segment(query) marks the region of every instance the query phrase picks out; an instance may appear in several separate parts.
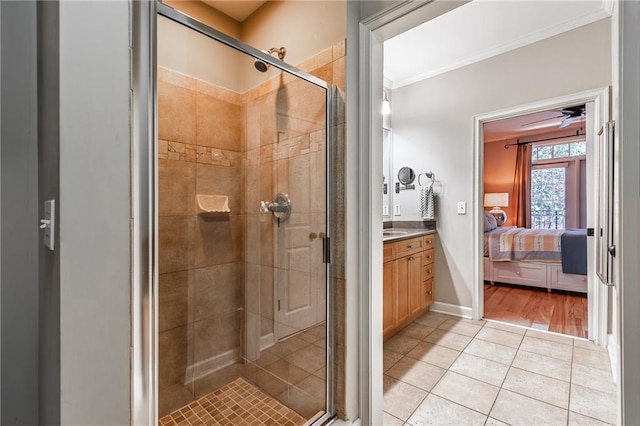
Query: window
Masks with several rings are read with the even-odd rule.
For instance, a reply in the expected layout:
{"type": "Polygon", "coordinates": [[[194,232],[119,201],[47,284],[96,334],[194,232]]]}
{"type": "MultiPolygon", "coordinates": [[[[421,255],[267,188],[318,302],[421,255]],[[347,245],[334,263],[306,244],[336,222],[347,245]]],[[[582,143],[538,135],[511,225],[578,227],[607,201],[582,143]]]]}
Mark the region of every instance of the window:
{"type": "Polygon", "coordinates": [[[532,162],[535,163],[539,161],[562,158],[582,156],[586,156],[586,141],[582,141],[580,142],[564,143],[552,145],[534,146],[532,150],[532,162]]]}
{"type": "Polygon", "coordinates": [[[580,198],[580,187],[583,183],[580,177],[580,163],[586,161],[586,141],[534,146],[532,150],[531,199],[531,228],[536,229],[564,229],[568,227],[579,227],[581,223],[581,213],[584,209],[584,200],[580,198]]]}

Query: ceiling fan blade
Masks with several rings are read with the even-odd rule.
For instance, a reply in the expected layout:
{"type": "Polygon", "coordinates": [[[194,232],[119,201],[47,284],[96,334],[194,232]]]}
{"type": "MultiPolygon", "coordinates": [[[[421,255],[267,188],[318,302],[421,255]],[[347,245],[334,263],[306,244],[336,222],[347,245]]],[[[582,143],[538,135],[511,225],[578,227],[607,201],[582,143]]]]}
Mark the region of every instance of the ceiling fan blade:
{"type": "Polygon", "coordinates": [[[560,125],[559,128],[564,128],[570,125],[577,117],[573,116],[568,116],[570,117],[565,118],[560,125]]]}
{"type": "Polygon", "coordinates": [[[540,120],[539,120],[524,124],[521,125],[521,127],[525,127],[530,125],[546,121],[553,120],[563,117],[565,117],[565,115],[563,114],[555,117],[551,117],[540,120]]]}

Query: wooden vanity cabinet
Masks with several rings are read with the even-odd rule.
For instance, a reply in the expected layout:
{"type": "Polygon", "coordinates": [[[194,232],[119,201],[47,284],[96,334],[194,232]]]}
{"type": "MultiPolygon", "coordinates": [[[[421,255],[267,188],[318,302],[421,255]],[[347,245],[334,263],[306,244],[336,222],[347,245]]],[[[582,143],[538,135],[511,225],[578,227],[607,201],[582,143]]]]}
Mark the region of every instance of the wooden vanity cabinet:
{"type": "Polygon", "coordinates": [[[425,236],[413,238],[384,244],[383,259],[383,334],[386,339],[414,320],[428,309],[433,300],[433,260],[434,256],[433,243],[434,234],[425,236]]]}

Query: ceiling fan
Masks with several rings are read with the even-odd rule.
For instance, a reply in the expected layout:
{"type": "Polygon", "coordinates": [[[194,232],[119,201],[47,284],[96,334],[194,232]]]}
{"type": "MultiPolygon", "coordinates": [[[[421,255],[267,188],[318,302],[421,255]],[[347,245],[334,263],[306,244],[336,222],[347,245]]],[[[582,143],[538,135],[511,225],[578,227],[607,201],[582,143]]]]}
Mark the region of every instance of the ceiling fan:
{"type": "Polygon", "coordinates": [[[579,119],[585,115],[585,105],[579,105],[577,106],[567,107],[560,110],[561,115],[531,122],[523,125],[520,127],[525,127],[534,124],[542,122],[551,120],[555,120],[559,118],[564,118],[558,128],[565,128],[578,119],[579,119]]]}

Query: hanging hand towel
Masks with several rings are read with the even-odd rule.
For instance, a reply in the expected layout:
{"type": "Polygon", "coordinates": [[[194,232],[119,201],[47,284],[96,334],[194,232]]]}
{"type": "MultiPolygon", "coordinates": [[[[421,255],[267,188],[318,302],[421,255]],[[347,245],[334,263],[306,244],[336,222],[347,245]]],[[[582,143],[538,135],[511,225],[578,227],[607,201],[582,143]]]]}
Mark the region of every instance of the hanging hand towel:
{"type": "Polygon", "coordinates": [[[421,215],[423,219],[435,220],[435,198],[433,188],[433,183],[428,187],[423,187],[421,193],[420,207],[421,215]]]}

